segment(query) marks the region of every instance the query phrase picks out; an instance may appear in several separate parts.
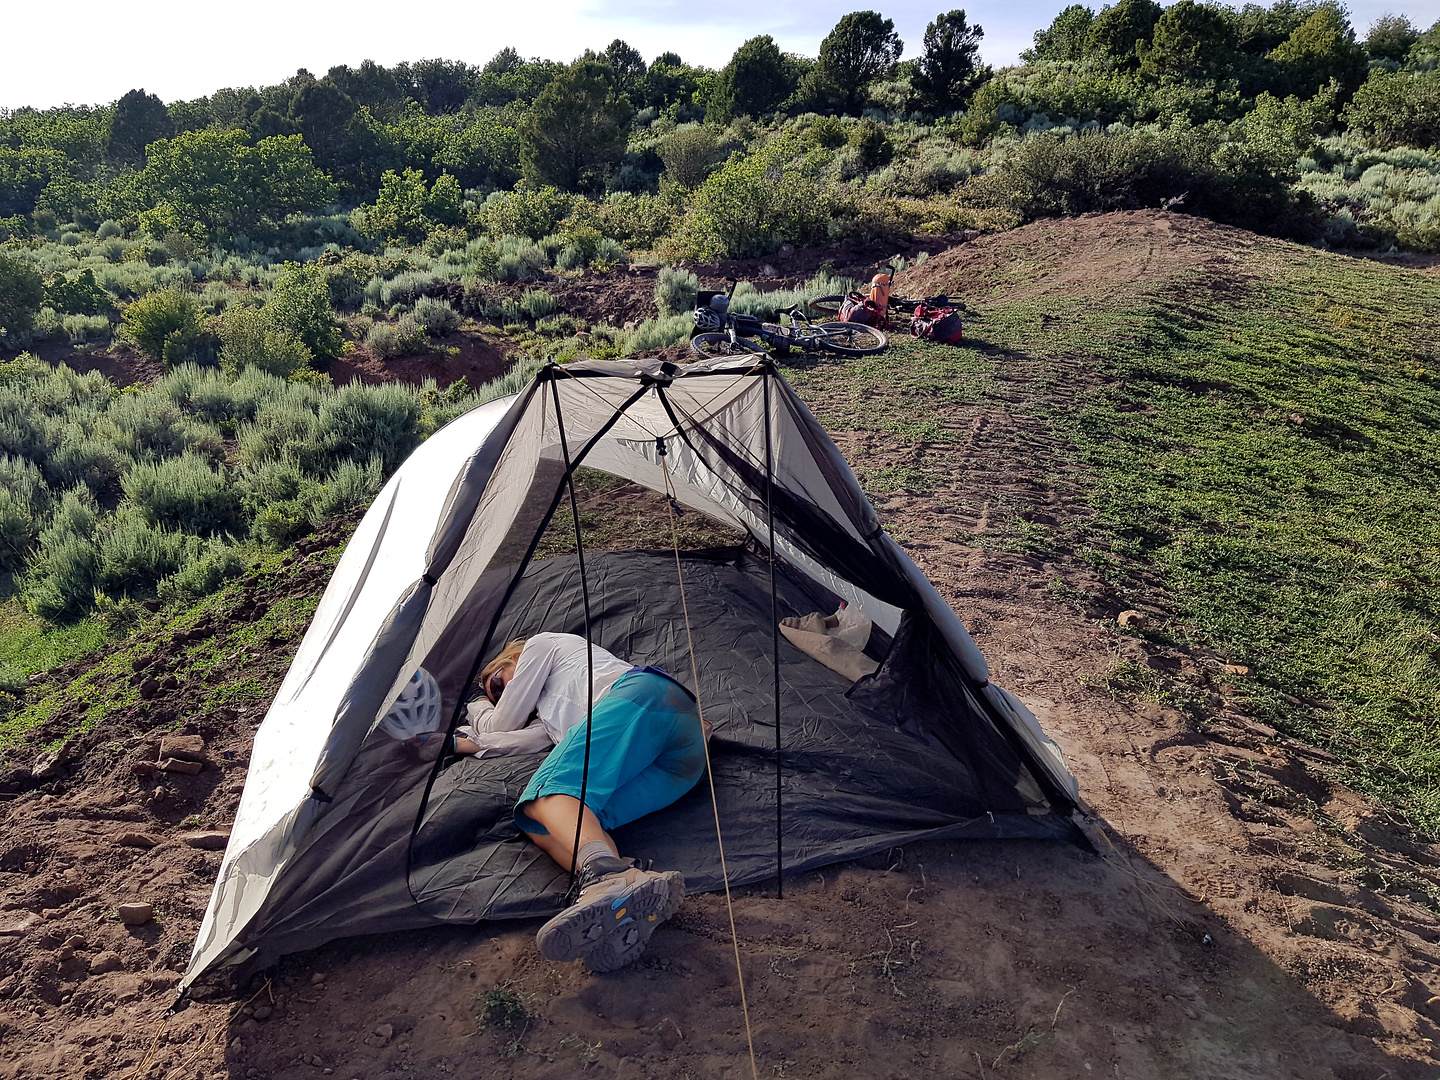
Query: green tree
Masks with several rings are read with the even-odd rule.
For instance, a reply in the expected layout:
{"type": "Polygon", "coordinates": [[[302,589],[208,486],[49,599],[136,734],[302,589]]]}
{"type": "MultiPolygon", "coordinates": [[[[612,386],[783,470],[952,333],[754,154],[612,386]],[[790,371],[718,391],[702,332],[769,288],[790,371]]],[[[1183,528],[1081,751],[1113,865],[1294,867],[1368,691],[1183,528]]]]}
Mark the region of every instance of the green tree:
{"type": "Polygon", "coordinates": [[[427,112],[437,115],[453,114],[461,110],[473,91],[478,73],[477,69],[464,62],[439,59],[430,59],[408,64],[399,64],[395,70],[398,81],[409,89],[410,96],[423,105],[427,112]]]}
{"type": "Polygon", "coordinates": [[[205,334],[204,318],[194,297],[183,290],[172,288],[147,293],[127,306],[122,315],[122,335],[144,354],[169,366],[180,363],[188,357],[205,334]]]}
{"type": "Polygon", "coordinates": [[[1411,49],[1421,36],[1419,29],[1413,25],[1406,16],[1386,13],[1372,23],[1363,47],[1370,58],[1404,63],[1411,49]]]}
{"type": "Polygon", "coordinates": [[[582,60],[558,76],[539,94],[521,127],[521,159],[526,178],[540,185],[552,185],[567,191],[599,189],[610,169],[624,157],[632,108],[627,98],[617,94],[606,74],[607,66],[582,60]]]}
{"type": "Polygon", "coordinates": [[[138,200],[143,205],[119,208],[118,217],[128,210],[151,209],[161,234],[173,227],[186,231],[196,222],[210,235],[224,235],[276,223],[289,213],[321,207],[333,200],[338,190],[328,176],[316,168],[309,148],[299,135],[270,137],[251,145],[244,131],[207,131],[190,132],[151,144],[145,168],[135,177],[134,187],[122,192],[122,197],[138,200]]]}
{"type": "Polygon", "coordinates": [[[1377,73],[1359,88],[1342,113],[1343,120],[1351,130],[1382,147],[1402,146],[1433,147],[1440,146],[1440,71],[1377,73]]]}
{"type": "Polygon", "coordinates": [[[660,142],[656,149],[669,177],[683,188],[692,188],[703,182],[717,163],[720,156],[718,140],[712,130],[697,124],[678,128],[660,142]]]}
{"type": "Polygon", "coordinates": [[[1142,72],[1157,77],[1167,75],[1190,79],[1216,78],[1231,66],[1236,42],[1235,30],[1230,13],[1212,5],[1191,0],[1179,0],[1163,13],[1155,25],[1151,44],[1143,53],[1142,72]]]}
{"type": "Polygon", "coordinates": [[[289,334],[302,343],[316,357],[332,359],[339,355],[344,344],[339,322],[330,306],[328,286],[322,269],[314,263],[301,264],[287,261],[267,299],[264,309],[276,330],[289,334]]]}
{"type": "Polygon", "coordinates": [[[107,157],[114,163],[140,167],[146,160],[145,150],[149,144],[169,136],[173,130],[169,113],[160,98],[141,89],[132,89],[118,100],[111,122],[107,147],[107,157]]]}
{"type": "Polygon", "coordinates": [[[1139,47],[1149,41],[1163,10],[1154,0],[1120,0],[1115,5],[1104,9],[1096,18],[1087,36],[1085,48],[1086,54],[1100,54],[1126,65],[1139,65],[1139,47]]]}
{"type": "Polygon", "coordinates": [[[794,93],[798,80],[795,64],[786,57],[769,35],[760,35],[747,40],[735,52],[716,78],[708,104],[707,117],[723,123],[737,116],[757,117],[774,112],[794,93]]]}
{"type": "Polygon", "coordinates": [[[0,249],[0,332],[24,338],[30,331],[44,299],[44,284],[40,273],[32,265],[15,254],[0,249]]]}
{"type": "Polygon", "coordinates": [[[1021,56],[1028,64],[1043,61],[1058,61],[1065,62],[1078,61],[1084,54],[1086,40],[1094,21],[1094,11],[1080,4],[1073,4],[1060,12],[1047,29],[1035,31],[1033,47],[1022,52],[1021,56]]]}
{"type": "Polygon", "coordinates": [[[705,181],[695,193],[692,212],[683,227],[678,246],[686,257],[698,260],[763,255],[788,242],[799,244],[811,242],[823,236],[832,211],[824,189],[814,180],[814,163],[797,156],[803,149],[791,135],[770,140],[756,153],[746,156],[738,154],[705,181]]]}
{"type": "Polygon", "coordinates": [[[893,21],[872,10],[845,14],[822,42],[814,74],[818,88],[832,96],[840,111],[849,114],[858,113],[865,103],[867,91],[873,82],[891,72],[903,52],[903,43],[894,29],[893,21]]]}
{"type": "Polygon", "coordinates": [[[365,235],[390,240],[420,240],[437,225],[459,225],[464,219],[462,204],[463,193],[457,180],[447,173],[440,176],[427,191],[423,173],[415,169],[407,168],[400,172],[388,170],[382,175],[376,203],[361,208],[360,228],[365,235]]]}
{"type": "Polygon", "coordinates": [[[938,114],[947,114],[963,108],[978,84],[989,75],[989,69],[979,63],[978,46],[984,35],[983,28],[978,25],[969,26],[964,9],[956,9],[940,15],[927,26],[924,34],[922,51],[912,85],[928,109],[938,114]]]}
{"type": "Polygon", "coordinates": [[[1354,90],[1365,78],[1367,67],[1363,50],[1356,42],[1353,29],[1339,8],[1327,5],[1319,8],[1302,23],[1269,57],[1281,67],[1286,86],[1300,96],[1309,97],[1333,78],[1346,90],[1354,90]]]}
{"type": "Polygon", "coordinates": [[[619,92],[631,96],[633,102],[638,95],[648,70],[647,66],[641,54],[626,42],[618,38],[609,44],[600,59],[612,68],[619,92]]]}

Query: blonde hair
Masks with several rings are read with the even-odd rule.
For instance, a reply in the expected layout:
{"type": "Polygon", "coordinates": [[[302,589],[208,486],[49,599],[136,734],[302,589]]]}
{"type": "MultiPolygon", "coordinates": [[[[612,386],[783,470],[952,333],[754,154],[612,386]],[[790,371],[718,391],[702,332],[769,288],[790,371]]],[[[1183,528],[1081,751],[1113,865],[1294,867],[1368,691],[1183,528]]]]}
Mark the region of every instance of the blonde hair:
{"type": "Polygon", "coordinates": [[[518,659],[527,639],[520,638],[510,641],[482,670],[480,674],[480,684],[483,688],[494,673],[509,664],[518,663],[518,659]]]}

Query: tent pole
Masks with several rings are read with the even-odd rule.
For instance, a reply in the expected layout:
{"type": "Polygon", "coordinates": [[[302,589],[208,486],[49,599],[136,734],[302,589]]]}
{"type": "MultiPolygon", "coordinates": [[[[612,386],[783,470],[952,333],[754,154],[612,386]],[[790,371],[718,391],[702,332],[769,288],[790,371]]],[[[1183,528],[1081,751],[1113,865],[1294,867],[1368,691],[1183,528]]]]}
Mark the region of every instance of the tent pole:
{"type": "Polygon", "coordinates": [[[587,665],[587,703],[584,757],[576,827],[567,893],[573,893],[577,878],[577,862],[584,816],[593,723],[594,687],[593,643],[591,637],[591,611],[583,549],[583,542],[572,468],[564,429],[558,390],[558,381],[552,373],[551,384],[561,448],[572,513],[583,604],[587,665]]]}
{"type": "Polygon", "coordinates": [[[766,499],[769,559],[772,643],[772,664],[774,679],[774,716],[776,783],[776,877],[777,899],[783,899],[781,725],[778,608],[776,584],[776,561],[773,495],[773,462],[771,420],[771,365],[767,363],[763,374],[766,471],[766,499]]]}

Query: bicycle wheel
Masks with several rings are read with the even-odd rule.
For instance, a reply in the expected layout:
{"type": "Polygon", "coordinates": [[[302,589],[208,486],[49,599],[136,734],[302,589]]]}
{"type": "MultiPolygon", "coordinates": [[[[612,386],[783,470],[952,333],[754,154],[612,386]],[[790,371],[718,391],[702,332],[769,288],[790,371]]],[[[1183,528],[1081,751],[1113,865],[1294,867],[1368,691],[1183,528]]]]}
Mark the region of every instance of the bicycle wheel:
{"type": "Polygon", "coordinates": [[[808,302],[807,307],[813,312],[833,315],[838,313],[845,297],[839,294],[817,297],[808,302]]]}
{"type": "Polygon", "coordinates": [[[859,323],[841,322],[821,323],[817,329],[822,332],[815,341],[815,345],[822,349],[846,355],[869,355],[881,352],[887,345],[887,339],[879,329],[859,323]]]}
{"type": "Polygon", "coordinates": [[[731,339],[728,333],[720,332],[706,332],[695,335],[690,341],[690,350],[697,357],[703,359],[742,355],[754,355],[765,351],[763,347],[745,338],[731,339]]]}

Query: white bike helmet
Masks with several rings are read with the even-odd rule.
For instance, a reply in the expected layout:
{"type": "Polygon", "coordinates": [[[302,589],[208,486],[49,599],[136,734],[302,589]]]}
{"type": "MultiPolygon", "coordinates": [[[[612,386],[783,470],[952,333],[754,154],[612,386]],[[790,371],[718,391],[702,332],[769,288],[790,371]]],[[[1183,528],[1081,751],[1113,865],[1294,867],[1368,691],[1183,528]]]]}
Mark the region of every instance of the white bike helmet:
{"type": "Polygon", "coordinates": [[[693,313],[694,323],[697,331],[706,332],[720,331],[723,327],[723,317],[710,307],[697,307],[693,313]]]}
{"type": "Polygon", "coordinates": [[[404,741],[438,730],[443,726],[441,693],[435,679],[422,667],[414,673],[381,722],[380,727],[395,740],[404,741]]]}

